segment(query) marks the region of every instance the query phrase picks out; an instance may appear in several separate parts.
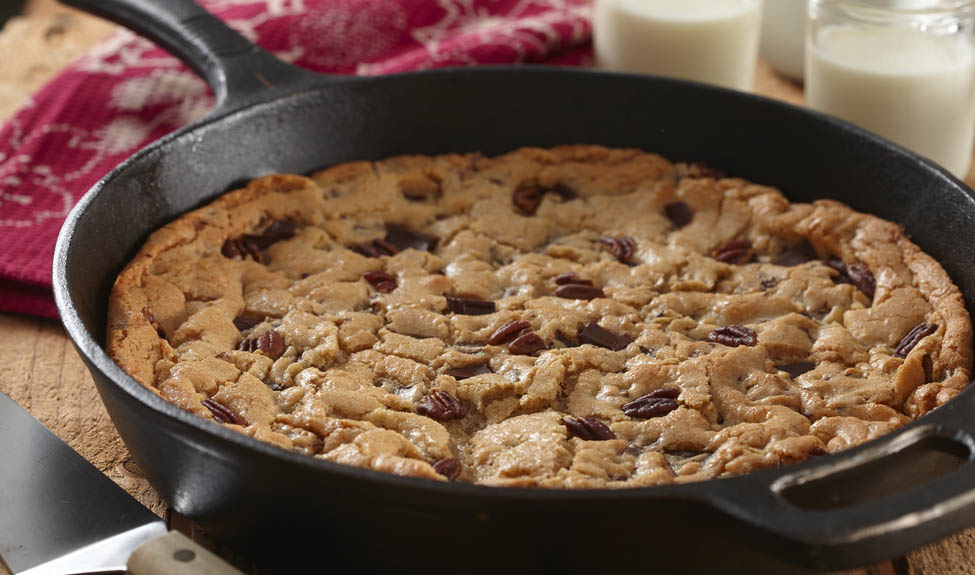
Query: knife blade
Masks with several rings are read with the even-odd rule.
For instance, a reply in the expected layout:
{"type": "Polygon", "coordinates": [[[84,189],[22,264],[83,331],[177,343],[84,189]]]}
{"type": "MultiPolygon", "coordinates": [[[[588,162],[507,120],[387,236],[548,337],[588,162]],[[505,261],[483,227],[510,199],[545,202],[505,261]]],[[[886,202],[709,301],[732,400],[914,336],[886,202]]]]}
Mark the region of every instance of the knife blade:
{"type": "Polygon", "coordinates": [[[139,575],[158,573],[205,573],[243,575],[239,571],[177,532],[168,532],[165,523],[107,477],[7,396],[0,391],[0,557],[15,574],[28,575],[101,573],[128,570],[139,575]]]}

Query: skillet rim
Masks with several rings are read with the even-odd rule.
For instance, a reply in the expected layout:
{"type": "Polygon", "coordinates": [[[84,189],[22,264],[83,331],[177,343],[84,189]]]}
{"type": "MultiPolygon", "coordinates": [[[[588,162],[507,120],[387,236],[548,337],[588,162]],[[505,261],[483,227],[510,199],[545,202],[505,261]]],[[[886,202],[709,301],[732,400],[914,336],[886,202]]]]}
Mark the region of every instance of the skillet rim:
{"type": "MultiPolygon", "coordinates": [[[[444,506],[474,498],[481,500],[527,501],[543,504],[674,498],[697,501],[726,512],[709,493],[719,485],[728,489],[748,483],[760,483],[770,487],[787,476],[801,475],[854,459],[920,427],[936,424],[939,408],[889,433],[851,449],[779,468],[760,470],[742,475],[689,483],[617,489],[556,489],[484,486],[475,484],[445,482],[401,476],[327,461],[281,449],[197,416],[167,401],[132,378],[108,356],[101,343],[87,330],[74,304],[66,264],[74,247],[72,240],[76,228],[90,206],[97,202],[102,191],[134,166],[193,137],[197,131],[223,122],[234,123],[242,116],[259,115],[264,110],[289,100],[293,102],[351,84],[391,83],[417,78],[445,81],[476,75],[511,74],[574,76],[581,80],[614,77],[632,81],[669,85],[697,91],[706,91],[785,112],[809,117],[830,130],[895,155],[921,169],[931,178],[969,202],[975,214],[974,194],[965,184],[934,162],[845,121],[808,108],[750,93],[678,79],[601,70],[538,65],[524,66],[497,65],[472,68],[444,68],[371,77],[323,76],[257,102],[249,102],[241,107],[217,110],[214,114],[154,141],[119,164],[86,192],[66,217],[56,242],[53,266],[53,288],[56,304],[67,333],[87,365],[144,407],[165,416],[167,424],[185,426],[241,448],[303,467],[305,472],[333,474],[344,479],[423,492],[437,496],[444,506]]],[[[954,404],[975,393],[975,385],[970,385],[946,405],[954,404]]],[[[217,194],[212,194],[201,202],[211,201],[217,194]]]]}

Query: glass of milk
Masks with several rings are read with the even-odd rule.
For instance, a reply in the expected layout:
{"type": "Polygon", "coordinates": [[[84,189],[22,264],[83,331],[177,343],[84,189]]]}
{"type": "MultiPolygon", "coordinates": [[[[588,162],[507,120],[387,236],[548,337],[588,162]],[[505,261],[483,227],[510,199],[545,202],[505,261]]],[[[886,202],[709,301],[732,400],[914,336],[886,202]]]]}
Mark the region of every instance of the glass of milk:
{"type": "Polygon", "coordinates": [[[757,59],[761,17],[762,0],[595,0],[594,43],[598,66],[621,71],[668,76],[698,81],[746,91],[752,88],[757,59]]]}
{"type": "Polygon", "coordinates": [[[810,0],[806,58],[806,98],[811,107],[857,124],[937,162],[961,179],[968,175],[975,138],[975,0],[810,0]]]}

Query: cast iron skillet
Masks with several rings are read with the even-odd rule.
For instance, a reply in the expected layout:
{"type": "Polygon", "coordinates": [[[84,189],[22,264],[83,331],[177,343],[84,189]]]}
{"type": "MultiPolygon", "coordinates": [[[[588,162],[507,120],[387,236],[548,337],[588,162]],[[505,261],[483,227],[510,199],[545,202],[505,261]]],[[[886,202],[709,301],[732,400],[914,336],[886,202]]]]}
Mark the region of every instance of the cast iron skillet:
{"type": "Polygon", "coordinates": [[[975,203],[964,186],[941,169],[889,143],[829,117],[750,95],[669,79],[536,67],[502,67],[413,73],[379,78],[317,76],[289,66],[255,47],[188,0],[68,0],[73,4],[132,27],[179,56],[207,79],[216,94],[217,108],[207,119],[146,147],[97,184],[70,214],[58,240],[54,268],[55,296],[65,327],[89,367],[108,410],[137,463],[162,496],[178,510],[229,540],[248,541],[278,560],[311,555],[326,565],[353,558],[360,566],[476,571],[555,569],[569,572],[632,568],[664,572],[785,570],[784,560],[797,569],[847,568],[893,557],[974,523],[975,497],[975,388],[920,421],[860,448],[793,466],[704,483],[625,490],[554,491],[490,488],[403,478],[319,461],[271,447],[184,412],[143,388],[114,364],[102,348],[108,294],[114,278],[152,230],[247,179],[272,171],[304,173],[336,163],[410,153],[481,152],[494,155],[520,147],[580,143],[639,147],[678,160],[702,161],[735,175],[781,187],[793,201],[833,198],[902,224],[922,248],[944,264],[975,310],[975,271],[969,251],[975,244],[975,203]]]}

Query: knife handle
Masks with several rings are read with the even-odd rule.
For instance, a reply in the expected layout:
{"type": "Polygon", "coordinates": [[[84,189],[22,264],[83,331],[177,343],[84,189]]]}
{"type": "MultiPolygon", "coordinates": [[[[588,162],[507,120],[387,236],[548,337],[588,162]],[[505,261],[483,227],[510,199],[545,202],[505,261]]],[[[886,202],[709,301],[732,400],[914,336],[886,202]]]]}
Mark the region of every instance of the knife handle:
{"type": "Polygon", "coordinates": [[[177,531],[171,531],[164,536],[149,540],[137,547],[128,559],[127,570],[132,575],[244,575],[243,573],[209,551],[177,531]]]}

